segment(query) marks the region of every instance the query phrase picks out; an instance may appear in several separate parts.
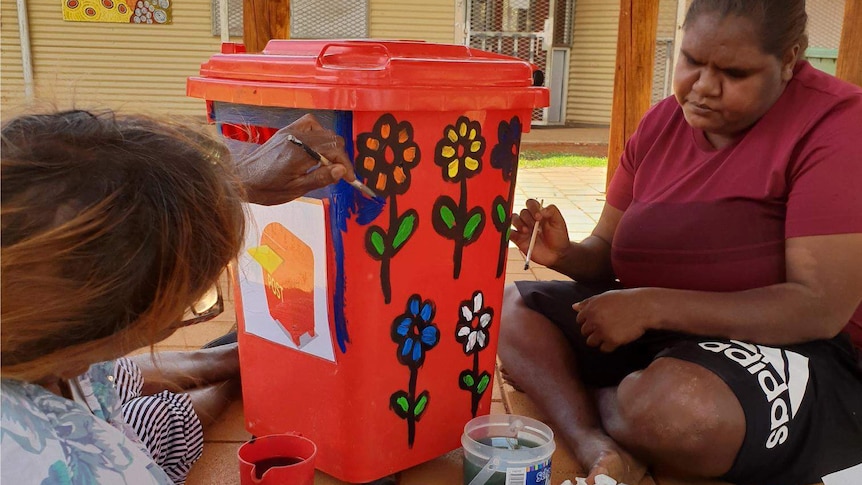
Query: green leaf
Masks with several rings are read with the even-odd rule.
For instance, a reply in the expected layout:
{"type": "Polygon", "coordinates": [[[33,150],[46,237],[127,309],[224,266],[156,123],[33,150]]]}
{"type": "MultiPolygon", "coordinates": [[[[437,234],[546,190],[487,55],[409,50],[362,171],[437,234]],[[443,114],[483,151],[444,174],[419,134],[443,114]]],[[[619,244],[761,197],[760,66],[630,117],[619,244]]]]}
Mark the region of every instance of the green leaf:
{"type": "Polygon", "coordinates": [[[477,386],[477,391],[480,395],[484,392],[488,385],[490,381],[490,378],[488,374],[484,374],[481,378],[477,386]]]}
{"type": "Polygon", "coordinates": [[[370,241],[379,256],[382,256],[385,250],[385,246],[384,239],[381,233],[377,231],[372,231],[370,234],[370,241]]]}
{"type": "Polygon", "coordinates": [[[428,402],[428,395],[423,393],[418,399],[413,411],[414,416],[419,416],[423,413],[426,406],[428,402]]]}
{"type": "Polygon", "coordinates": [[[462,377],[463,382],[469,387],[473,387],[475,383],[475,381],[472,375],[467,374],[462,377]]]}
{"type": "Polygon", "coordinates": [[[455,224],[455,216],[451,209],[444,205],[440,207],[439,213],[440,211],[440,216],[443,221],[449,229],[453,228],[455,224]]]}
{"type": "Polygon", "coordinates": [[[476,213],[472,216],[471,216],[464,228],[463,236],[465,240],[470,240],[476,230],[481,222],[483,218],[483,213],[476,213]]]}
{"type": "Polygon", "coordinates": [[[393,240],[393,249],[397,249],[404,244],[404,242],[413,234],[417,214],[413,213],[407,215],[401,220],[396,234],[393,240]]]}
{"type": "Polygon", "coordinates": [[[406,413],[408,411],[409,407],[409,402],[407,398],[403,396],[396,398],[396,402],[401,409],[406,413]]]}
{"type": "Polygon", "coordinates": [[[501,204],[497,204],[495,208],[498,218],[501,223],[505,223],[507,218],[506,216],[506,212],[504,206],[501,204]]]}

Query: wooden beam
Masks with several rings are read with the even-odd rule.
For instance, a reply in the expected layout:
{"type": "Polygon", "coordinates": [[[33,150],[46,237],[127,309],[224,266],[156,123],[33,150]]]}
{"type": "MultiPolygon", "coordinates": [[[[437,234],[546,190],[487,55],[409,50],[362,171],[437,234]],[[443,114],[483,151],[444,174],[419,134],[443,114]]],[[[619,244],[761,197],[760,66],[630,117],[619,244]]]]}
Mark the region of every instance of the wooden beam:
{"type": "Polygon", "coordinates": [[[288,39],[290,18],[289,0],[243,0],[243,42],[247,52],[252,53],[262,51],[270,39],[288,39]]]}
{"type": "Polygon", "coordinates": [[[649,108],[651,99],[654,56],[656,42],[659,0],[621,0],[618,37],[609,145],[607,183],[609,183],[617,167],[626,141],[635,130],[639,121],[649,108]]]}
{"type": "Polygon", "coordinates": [[[862,23],[862,0],[846,0],[841,40],[838,55],[836,70],[837,77],[862,87],[862,29],[859,28],[862,23]]]}

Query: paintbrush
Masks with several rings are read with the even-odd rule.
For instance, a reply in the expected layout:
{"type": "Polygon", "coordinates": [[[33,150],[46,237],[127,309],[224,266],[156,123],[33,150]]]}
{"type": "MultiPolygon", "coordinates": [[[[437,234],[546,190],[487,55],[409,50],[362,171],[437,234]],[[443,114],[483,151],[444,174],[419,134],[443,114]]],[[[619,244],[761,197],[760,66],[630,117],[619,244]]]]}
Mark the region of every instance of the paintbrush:
{"type": "MultiPolygon", "coordinates": [[[[538,232],[539,226],[540,221],[535,221],[528,249],[526,256],[526,261],[524,266],[524,270],[529,269],[530,260],[535,244],[538,232]]],[[[541,211],[543,204],[543,198],[540,202],[539,209],[541,211]]]]}
{"type": "MultiPolygon", "coordinates": [[[[330,160],[307,145],[291,134],[287,134],[287,140],[303,149],[309,156],[317,161],[324,166],[328,166],[332,164],[330,160]]],[[[377,198],[377,194],[357,179],[352,180],[354,181],[347,182],[351,185],[367,196],[373,199],[377,198]]]]}

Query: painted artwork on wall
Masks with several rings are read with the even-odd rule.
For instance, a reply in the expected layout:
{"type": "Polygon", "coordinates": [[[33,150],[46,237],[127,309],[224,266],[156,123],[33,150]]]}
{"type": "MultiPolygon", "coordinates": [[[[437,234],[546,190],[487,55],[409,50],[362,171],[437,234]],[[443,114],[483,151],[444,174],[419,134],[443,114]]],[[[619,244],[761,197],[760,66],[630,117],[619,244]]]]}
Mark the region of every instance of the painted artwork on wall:
{"type": "Polygon", "coordinates": [[[67,21],[149,24],[172,24],[172,0],[62,0],[63,19],[67,21]]]}
{"type": "Polygon", "coordinates": [[[327,221],[324,201],[314,199],[302,198],[279,206],[249,205],[250,219],[247,224],[244,250],[238,259],[240,285],[242,296],[245,331],[286,347],[295,349],[334,362],[333,346],[330,329],[330,313],[327,295],[328,287],[326,245],[327,221]]]}

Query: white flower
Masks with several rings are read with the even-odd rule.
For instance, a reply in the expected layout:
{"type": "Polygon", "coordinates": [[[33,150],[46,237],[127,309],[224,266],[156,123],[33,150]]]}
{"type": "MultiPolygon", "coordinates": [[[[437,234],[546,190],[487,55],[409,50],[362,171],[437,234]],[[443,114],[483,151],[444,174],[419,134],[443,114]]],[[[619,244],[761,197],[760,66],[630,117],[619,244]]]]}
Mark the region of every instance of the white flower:
{"type": "Polygon", "coordinates": [[[473,296],[472,300],[463,301],[460,310],[460,317],[456,332],[456,339],[460,342],[464,344],[464,350],[466,354],[477,352],[486,347],[488,343],[489,335],[487,330],[491,323],[493,316],[493,309],[483,307],[483,295],[481,291],[476,291],[473,296]]]}

